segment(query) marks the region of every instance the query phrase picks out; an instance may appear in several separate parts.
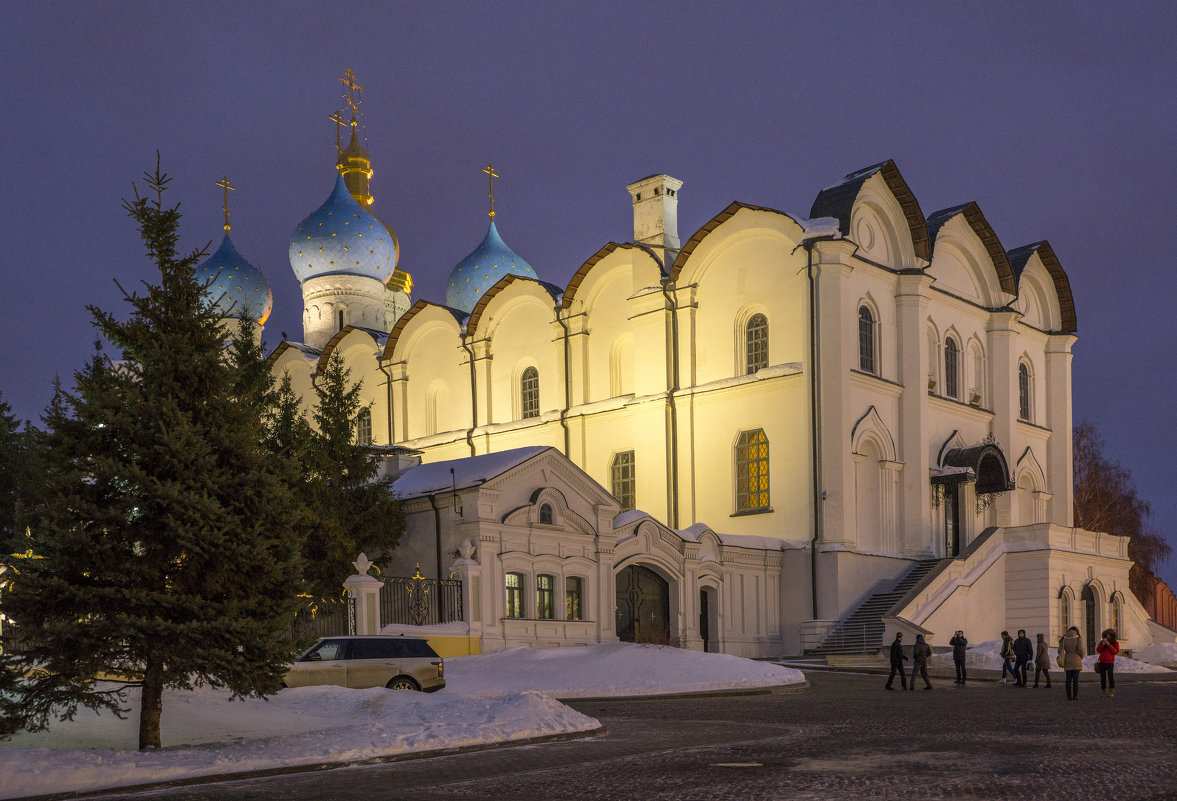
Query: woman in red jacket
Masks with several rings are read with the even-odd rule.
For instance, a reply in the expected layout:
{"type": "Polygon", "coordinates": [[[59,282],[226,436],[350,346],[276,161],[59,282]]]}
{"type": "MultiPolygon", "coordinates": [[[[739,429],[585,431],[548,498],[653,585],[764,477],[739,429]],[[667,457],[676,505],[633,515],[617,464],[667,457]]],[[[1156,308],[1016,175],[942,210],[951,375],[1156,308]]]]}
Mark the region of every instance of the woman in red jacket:
{"type": "Polygon", "coordinates": [[[1114,697],[1114,660],[1119,651],[1119,646],[1114,629],[1109,628],[1102,633],[1102,639],[1096,647],[1098,655],[1098,669],[1100,673],[1101,691],[1101,696],[1108,697],[1114,697]]]}

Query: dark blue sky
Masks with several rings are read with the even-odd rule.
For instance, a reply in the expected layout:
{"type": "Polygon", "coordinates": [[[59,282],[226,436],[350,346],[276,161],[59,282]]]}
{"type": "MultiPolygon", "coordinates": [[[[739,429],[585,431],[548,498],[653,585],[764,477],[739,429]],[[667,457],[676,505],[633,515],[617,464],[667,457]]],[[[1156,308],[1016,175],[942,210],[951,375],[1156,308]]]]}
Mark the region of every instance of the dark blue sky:
{"type": "MultiPolygon", "coordinates": [[[[51,380],[81,367],[94,339],[84,304],[119,309],[115,278],[128,287],[152,274],[119,201],[160,151],[183,211],[184,246],[217,245],[221,232],[219,176],[231,177],[233,241],[270,280],[276,302],[265,339],[301,336],[301,297],[285,254],[291,231],[331,191],[335,133],[327,115],[341,106],[337,77],[350,65],[364,87],[364,130],[373,161],[374,210],[397,231],[417,296],[441,301],[447,272],[480,241],[486,226],[486,162],[497,166],[496,219],[503,237],[544,279],[561,284],[604,243],[633,236],[627,183],[657,171],[681,178],[680,231],[684,239],[733,199],[806,215],[818,190],[857,168],[893,157],[926,213],[974,199],[1007,249],[1048,238],[1070,278],[1080,326],[1074,366],[1074,419],[1093,421],[1155,509],[1156,526],[1177,544],[1176,440],[1170,406],[1177,394],[1172,303],[1177,277],[1169,241],[1177,197],[1177,64],[1172,52],[1177,4],[1157,3],[522,3],[20,3],[2,0],[0,92],[3,177],[0,392],[21,417],[36,418],[50,397],[51,380]]],[[[1162,574],[1177,587],[1177,557],[1162,574]]]]}

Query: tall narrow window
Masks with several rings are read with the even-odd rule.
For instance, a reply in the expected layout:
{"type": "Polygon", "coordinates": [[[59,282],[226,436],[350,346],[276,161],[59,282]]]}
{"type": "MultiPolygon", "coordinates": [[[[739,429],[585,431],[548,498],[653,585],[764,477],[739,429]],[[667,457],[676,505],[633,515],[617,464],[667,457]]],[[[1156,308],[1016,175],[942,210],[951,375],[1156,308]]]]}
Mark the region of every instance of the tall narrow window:
{"type": "Polygon", "coordinates": [[[1020,363],[1018,371],[1019,419],[1029,422],[1031,418],[1031,407],[1030,376],[1028,366],[1024,363],[1020,363]]]}
{"type": "Polygon", "coordinates": [[[755,314],[748,320],[745,330],[746,358],[746,374],[752,374],[769,364],[768,346],[768,320],[763,314],[755,314]]]}
{"type": "Polygon", "coordinates": [[[553,510],[550,504],[545,503],[541,505],[539,512],[539,523],[549,525],[553,524],[553,510]]]}
{"type": "Polygon", "coordinates": [[[858,331],[859,335],[860,371],[876,374],[875,353],[875,323],[872,312],[866,305],[859,308],[859,326],[858,331]]]}
{"type": "Polygon", "coordinates": [[[540,412],[539,383],[538,370],[534,367],[528,367],[523,372],[521,379],[521,419],[538,417],[540,412]]]}
{"type": "Polygon", "coordinates": [[[741,432],[736,448],[736,512],[764,510],[769,508],[769,449],[767,437],[762,429],[741,432]]]}
{"type": "Polygon", "coordinates": [[[536,618],[548,620],[554,619],[554,597],[555,577],[542,574],[536,577],[537,595],[536,618]]]}
{"type": "Polygon", "coordinates": [[[505,618],[523,618],[523,589],[524,583],[522,573],[510,572],[505,574],[505,618]]]}
{"type": "Polygon", "coordinates": [[[582,620],[582,612],[583,580],[578,577],[568,577],[566,580],[566,597],[565,620],[576,621],[582,620]]]}
{"type": "Polygon", "coordinates": [[[945,341],[945,396],[959,400],[959,367],[960,363],[959,354],[959,348],[955,340],[950,337],[945,341]]]}
{"type": "Polygon", "coordinates": [[[635,508],[636,502],[636,489],[635,458],[634,451],[626,451],[615,454],[611,467],[611,489],[612,493],[619,503],[623,512],[635,508]]]}
{"type": "Polygon", "coordinates": [[[337,330],[342,330],[344,326],[344,311],[340,310],[338,313],[338,326],[337,330]]]}
{"type": "Polygon", "coordinates": [[[357,416],[355,428],[356,444],[363,446],[367,446],[372,444],[372,417],[370,409],[366,408],[361,410],[357,416]]]}

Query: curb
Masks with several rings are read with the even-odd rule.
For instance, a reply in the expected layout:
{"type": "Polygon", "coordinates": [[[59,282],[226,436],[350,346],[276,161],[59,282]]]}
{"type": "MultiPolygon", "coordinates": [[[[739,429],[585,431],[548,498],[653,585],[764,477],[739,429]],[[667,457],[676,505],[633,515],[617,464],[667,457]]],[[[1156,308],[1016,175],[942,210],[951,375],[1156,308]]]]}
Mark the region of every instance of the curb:
{"type": "MultiPolygon", "coordinates": [[[[787,661],[773,662],[782,666],[805,671],[829,673],[842,673],[886,676],[890,674],[890,665],[836,665],[787,661]]],[[[1177,682],[1177,670],[1171,670],[1165,673],[1115,673],[1116,683],[1147,682],[1177,682]]],[[[968,668],[969,682],[983,682],[1000,683],[1001,670],[985,668],[968,668]]],[[[942,668],[928,670],[930,679],[951,680],[955,679],[955,672],[942,668]]],[[[1083,670],[1080,674],[1080,682],[1099,682],[1099,674],[1089,670],[1083,670]]],[[[1054,667],[1049,671],[1054,677],[1064,673],[1061,669],[1054,667]]],[[[905,675],[910,676],[910,666],[905,664],[905,675]]]]}
{"type": "Polygon", "coordinates": [[[602,725],[595,729],[514,740],[492,742],[473,745],[333,762],[314,763],[228,773],[207,775],[156,782],[29,796],[13,797],[12,801],[59,801],[65,799],[91,798],[105,795],[169,789],[273,776],[326,771],[340,768],[383,764],[491,750],[579,739],[598,736],[606,733],[606,727],[602,725]]]}
{"type": "Polygon", "coordinates": [[[801,682],[750,688],[739,688],[660,694],[574,697],[555,697],[559,701],[566,704],[590,702],[594,703],[681,699],[781,694],[796,693],[810,689],[809,681],[805,680],[801,682]]]}

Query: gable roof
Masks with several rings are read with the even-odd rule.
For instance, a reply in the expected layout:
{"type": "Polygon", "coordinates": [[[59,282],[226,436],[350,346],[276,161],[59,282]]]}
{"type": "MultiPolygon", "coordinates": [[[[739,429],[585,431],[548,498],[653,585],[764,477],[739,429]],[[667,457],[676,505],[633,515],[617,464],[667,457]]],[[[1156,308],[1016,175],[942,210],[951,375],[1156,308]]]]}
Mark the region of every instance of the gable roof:
{"type": "Polygon", "coordinates": [[[441,492],[478,486],[553,448],[546,446],[533,446],[425,464],[410,468],[393,482],[391,490],[394,496],[401,499],[425,496],[441,492]]]}
{"type": "Polygon", "coordinates": [[[950,220],[959,215],[963,215],[966,221],[980,240],[994,264],[1002,291],[1016,296],[1016,283],[1009,259],[1002,245],[976,203],[970,202],[935,212],[927,218],[927,227],[933,249],[940,229],[950,220]]]}
{"type": "Polygon", "coordinates": [[[916,256],[926,260],[930,259],[930,248],[929,237],[924,216],[917,200],[898,170],[893,160],[888,160],[848,174],[839,183],[821,190],[813,203],[810,213],[810,218],[833,217],[839,221],[840,228],[844,236],[850,236],[850,219],[853,205],[864,183],[875,174],[879,174],[899,203],[907,221],[916,256]]]}
{"type": "Polygon", "coordinates": [[[679,274],[692,253],[702,242],[709,235],[718,227],[743,209],[766,212],[781,215],[793,221],[792,217],[784,212],[772,208],[733,201],[722,211],[696,231],[692,236],[682,247],[668,272],[668,281],[677,281],[679,274]]]}
{"type": "Polygon", "coordinates": [[[1077,329],[1077,321],[1075,305],[1068,278],[1048,241],[1043,240],[1038,242],[1009,251],[1008,256],[1019,289],[1021,275],[1029,259],[1034,253],[1038,253],[1040,259],[1052,278],[1060,306],[1061,316],[1061,333],[1074,333],[1077,329]]]}

